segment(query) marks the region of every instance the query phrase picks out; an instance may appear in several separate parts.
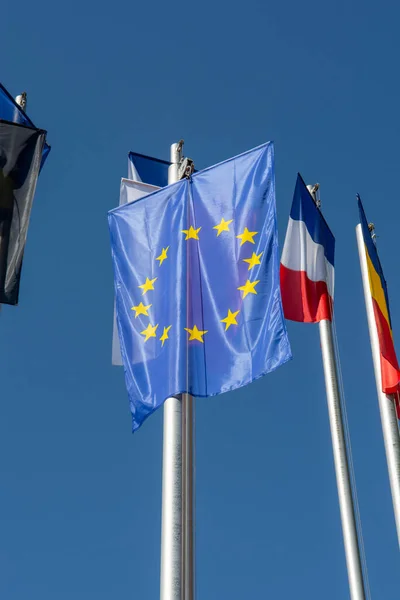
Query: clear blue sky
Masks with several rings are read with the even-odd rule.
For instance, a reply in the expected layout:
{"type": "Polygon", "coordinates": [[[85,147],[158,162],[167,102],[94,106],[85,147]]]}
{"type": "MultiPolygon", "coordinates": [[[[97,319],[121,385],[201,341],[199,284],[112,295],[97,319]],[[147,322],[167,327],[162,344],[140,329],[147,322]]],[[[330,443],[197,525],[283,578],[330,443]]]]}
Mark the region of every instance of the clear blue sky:
{"type": "MultiPolygon", "coordinates": [[[[398,267],[400,88],[398,73],[400,8],[394,0],[324,2],[205,0],[201,3],[175,2],[31,2],[23,1],[2,6],[2,81],[13,95],[28,90],[28,113],[37,125],[47,129],[52,150],[37,189],[26,251],[19,308],[5,307],[0,314],[0,467],[0,596],[6,600],[155,600],[159,593],[162,412],[155,414],[133,437],[122,370],[110,365],[113,299],[112,271],[106,213],[117,204],[120,177],[126,175],[129,149],[167,159],[170,144],[183,136],[186,151],[200,169],[270,140],[275,140],[279,234],[282,245],[298,169],[308,182],[320,182],[324,214],[336,237],[336,318],[371,589],[374,600],[399,599],[399,558],[370,352],[354,231],[357,220],[355,193],[361,193],[368,218],[376,223],[381,258],[388,283],[395,337],[400,345],[400,288],[398,267]]],[[[317,326],[288,323],[294,361],[242,390],[197,402],[197,589],[199,600],[262,598],[312,600],[349,598],[317,326]]]]}

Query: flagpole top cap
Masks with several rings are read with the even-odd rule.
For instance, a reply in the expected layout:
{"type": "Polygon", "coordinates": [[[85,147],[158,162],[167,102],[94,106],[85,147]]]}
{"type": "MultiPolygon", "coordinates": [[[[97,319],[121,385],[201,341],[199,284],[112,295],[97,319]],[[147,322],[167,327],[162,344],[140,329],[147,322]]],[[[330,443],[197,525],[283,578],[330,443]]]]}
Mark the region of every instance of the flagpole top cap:
{"type": "Polygon", "coordinates": [[[21,92],[23,93],[17,96],[16,95],[15,102],[24,110],[25,110],[27,103],[27,93],[25,92],[21,92]]]}
{"type": "Polygon", "coordinates": [[[178,143],[175,143],[171,145],[170,152],[170,162],[174,164],[175,164],[179,163],[182,157],[182,153],[184,141],[182,138],[178,143]]]}
{"type": "Polygon", "coordinates": [[[321,184],[317,183],[313,185],[307,185],[307,188],[315,203],[318,208],[322,207],[321,206],[321,203],[319,195],[317,193],[320,188],[320,185],[321,184]]]}

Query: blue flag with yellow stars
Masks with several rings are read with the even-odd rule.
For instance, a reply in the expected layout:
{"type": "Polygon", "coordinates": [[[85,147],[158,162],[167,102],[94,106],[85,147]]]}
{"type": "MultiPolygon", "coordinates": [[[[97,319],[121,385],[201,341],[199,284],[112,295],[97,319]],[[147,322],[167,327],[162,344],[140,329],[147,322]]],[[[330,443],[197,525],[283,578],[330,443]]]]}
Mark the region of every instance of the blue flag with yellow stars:
{"type": "Polygon", "coordinates": [[[279,264],[276,217],[273,143],[268,143],[251,151],[195,174],[190,178],[168,186],[135,202],[121,206],[109,212],[109,222],[114,270],[118,330],[134,430],[170,396],[186,392],[198,397],[208,397],[246,385],[283,364],[292,357],[282,309],[279,282],[279,264]]]}

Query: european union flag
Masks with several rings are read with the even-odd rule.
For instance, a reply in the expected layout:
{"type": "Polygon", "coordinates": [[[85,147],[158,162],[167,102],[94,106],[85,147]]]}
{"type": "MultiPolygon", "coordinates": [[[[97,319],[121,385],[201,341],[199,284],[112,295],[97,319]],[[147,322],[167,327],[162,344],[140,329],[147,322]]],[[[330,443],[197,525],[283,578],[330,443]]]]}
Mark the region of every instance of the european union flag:
{"type": "Polygon", "coordinates": [[[195,174],[188,180],[182,180],[133,203],[119,207],[109,212],[109,221],[114,269],[118,330],[133,421],[133,431],[170,396],[185,392],[200,397],[208,397],[243,386],[280,366],[292,357],[281,304],[275,197],[273,144],[269,143],[230,160],[195,174]]]}

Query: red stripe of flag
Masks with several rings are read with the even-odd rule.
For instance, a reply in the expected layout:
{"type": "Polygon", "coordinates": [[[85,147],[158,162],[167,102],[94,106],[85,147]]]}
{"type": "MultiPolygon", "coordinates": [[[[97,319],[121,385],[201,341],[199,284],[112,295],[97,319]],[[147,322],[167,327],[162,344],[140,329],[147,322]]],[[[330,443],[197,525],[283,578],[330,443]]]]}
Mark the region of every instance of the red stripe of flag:
{"type": "Polygon", "coordinates": [[[332,320],[332,310],[331,312],[332,300],[329,294],[326,282],[322,281],[315,282],[309,279],[305,271],[296,271],[288,268],[281,264],[280,267],[281,292],[285,318],[291,320],[299,322],[318,322],[324,319],[332,320]]]}
{"type": "Polygon", "coordinates": [[[381,357],[382,385],[382,391],[387,394],[392,394],[397,393],[400,379],[400,372],[390,328],[376,300],[372,297],[373,306],[379,341],[381,357]]]}

